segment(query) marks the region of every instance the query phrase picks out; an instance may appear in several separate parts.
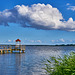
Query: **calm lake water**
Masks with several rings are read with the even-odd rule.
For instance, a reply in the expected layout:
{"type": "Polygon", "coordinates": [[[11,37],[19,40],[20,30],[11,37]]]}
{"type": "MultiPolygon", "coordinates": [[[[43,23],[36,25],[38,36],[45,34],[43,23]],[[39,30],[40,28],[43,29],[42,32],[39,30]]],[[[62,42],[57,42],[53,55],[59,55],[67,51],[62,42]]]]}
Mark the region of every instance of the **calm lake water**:
{"type": "Polygon", "coordinates": [[[75,51],[75,46],[26,46],[26,50],[25,53],[19,54],[11,53],[13,54],[3,54],[1,55],[0,53],[0,75],[46,75],[45,72],[45,70],[41,69],[44,67],[43,63],[44,57],[45,59],[50,57],[51,56],[55,56],[56,57],[61,56],[62,58],[64,54],[68,54],[72,51],[75,51]]]}

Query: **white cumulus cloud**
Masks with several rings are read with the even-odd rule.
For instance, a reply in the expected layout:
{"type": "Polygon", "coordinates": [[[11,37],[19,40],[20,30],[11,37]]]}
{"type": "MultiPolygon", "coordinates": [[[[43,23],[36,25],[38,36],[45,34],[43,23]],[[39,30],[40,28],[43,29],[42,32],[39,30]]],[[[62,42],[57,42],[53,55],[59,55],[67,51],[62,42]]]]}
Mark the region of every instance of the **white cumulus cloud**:
{"type": "Polygon", "coordinates": [[[8,42],[11,42],[13,40],[8,40],[8,42]]]}
{"type": "Polygon", "coordinates": [[[42,41],[41,40],[37,40],[36,42],[41,43],[42,41]]]}
{"type": "Polygon", "coordinates": [[[75,11],[75,6],[70,6],[66,9],[70,10],[75,11]]]}
{"type": "Polygon", "coordinates": [[[62,41],[60,42],[65,42],[65,40],[63,38],[58,40],[62,41]]]}
{"type": "Polygon", "coordinates": [[[65,4],[68,6],[71,4],[69,3],[65,4]]]}
{"type": "Polygon", "coordinates": [[[51,40],[52,43],[56,43],[65,42],[65,41],[62,37],[61,39],[55,40],[51,40]]]}
{"type": "Polygon", "coordinates": [[[73,21],[73,18],[69,18],[69,20],[68,21],[64,21],[64,19],[61,13],[57,8],[53,7],[49,4],[46,4],[48,5],[37,3],[39,4],[34,4],[29,7],[30,6],[20,5],[22,6],[18,5],[17,5],[12,9],[7,9],[2,12],[0,12],[0,25],[3,25],[8,26],[8,23],[15,23],[19,24],[23,27],[29,27],[38,29],[49,30],[55,30],[56,29],[70,31],[75,31],[75,21],[73,21]]]}
{"type": "Polygon", "coordinates": [[[54,41],[56,40],[51,40],[52,43],[56,42],[54,41]]]}

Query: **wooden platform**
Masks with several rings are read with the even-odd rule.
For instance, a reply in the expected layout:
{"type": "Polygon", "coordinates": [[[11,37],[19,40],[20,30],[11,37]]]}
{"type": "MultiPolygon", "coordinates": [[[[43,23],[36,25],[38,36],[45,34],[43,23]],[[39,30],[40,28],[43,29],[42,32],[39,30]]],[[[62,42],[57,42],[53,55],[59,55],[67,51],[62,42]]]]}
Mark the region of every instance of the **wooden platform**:
{"type": "Polygon", "coordinates": [[[13,53],[14,50],[14,52],[17,51],[20,53],[24,53],[25,51],[25,45],[0,45],[0,54],[11,53],[13,53]]]}

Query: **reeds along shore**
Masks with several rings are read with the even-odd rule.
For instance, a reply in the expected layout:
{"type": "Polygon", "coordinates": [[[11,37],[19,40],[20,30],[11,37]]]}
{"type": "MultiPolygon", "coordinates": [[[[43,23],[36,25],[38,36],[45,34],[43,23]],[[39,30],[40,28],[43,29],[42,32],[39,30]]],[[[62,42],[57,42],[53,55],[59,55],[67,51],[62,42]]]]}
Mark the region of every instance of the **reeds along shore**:
{"type": "Polygon", "coordinates": [[[25,51],[25,45],[0,45],[0,54],[11,53],[15,52],[20,53],[24,53],[25,51]]]}

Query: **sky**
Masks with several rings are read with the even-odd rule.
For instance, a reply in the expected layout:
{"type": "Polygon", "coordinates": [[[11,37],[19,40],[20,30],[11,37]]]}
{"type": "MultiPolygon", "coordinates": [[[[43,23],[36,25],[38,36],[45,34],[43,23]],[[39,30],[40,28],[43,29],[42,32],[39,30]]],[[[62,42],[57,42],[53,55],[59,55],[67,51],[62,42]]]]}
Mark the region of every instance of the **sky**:
{"type": "Polygon", "coordinates": [[[21,44],[30,45],[47,45],[64,44],[75,44],[75,0],[4,0],[0,1],[0,44],[15,44],[15,40],[18,39],[22,40],[21,41],[21,44]]]}

